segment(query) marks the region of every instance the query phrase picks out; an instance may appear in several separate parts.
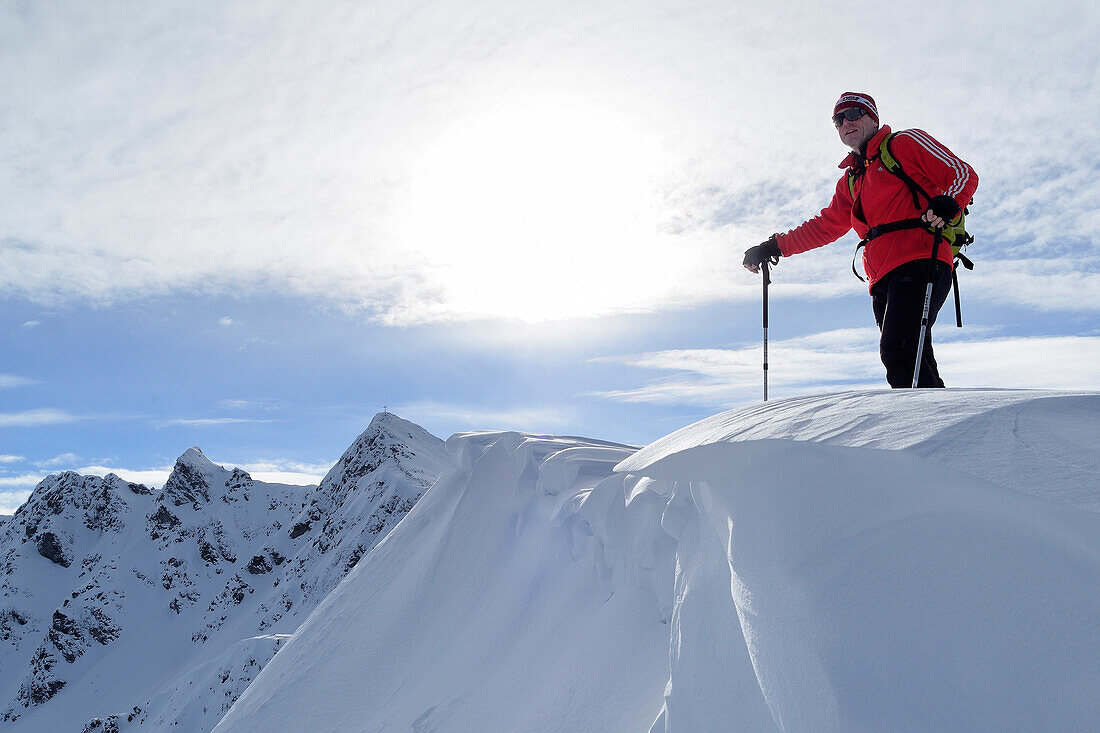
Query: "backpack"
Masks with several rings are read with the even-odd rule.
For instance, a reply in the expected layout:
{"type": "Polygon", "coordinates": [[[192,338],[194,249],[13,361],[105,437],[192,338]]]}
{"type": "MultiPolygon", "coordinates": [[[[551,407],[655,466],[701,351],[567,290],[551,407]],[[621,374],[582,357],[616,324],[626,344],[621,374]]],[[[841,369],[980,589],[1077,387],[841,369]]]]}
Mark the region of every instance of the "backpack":
{"type": "MultiPolygon", "coordinates": [[[[955,265],[952,273],[957,325],[961,327],[960,303],[958,286],[957,269],[959,264],[972,271],[975,265],[962,251],[974,241],[974,237],[965,230],[965,218],[969,210],[969,204],[962,209],[958,215],[943,227],[941,237],[951,246],[955,265]]],[[[889,143],[898,133],[891,133],[882,140],[879,146],[879,159],[887,171],[901,179],[907,186],[913,198],[914,208],[921,210],[920,196],[927,202],[932,198],[923,188],[904,171],[900,163],[891,153],[889,143]]],[[[936,230],[918,217],[880,225],[870,229],[867,236],[857,245],[853,260],[853,271],[861,281],[865,281],[855,268],[855,260],[859,250],[876,237],[889,232],[912,228],[921,228],[934,234],[936,230]]],[[[855,180],[858,174],[856,169],[849,169],[847,178],[850,194],[855,200],[855,180]]]]}

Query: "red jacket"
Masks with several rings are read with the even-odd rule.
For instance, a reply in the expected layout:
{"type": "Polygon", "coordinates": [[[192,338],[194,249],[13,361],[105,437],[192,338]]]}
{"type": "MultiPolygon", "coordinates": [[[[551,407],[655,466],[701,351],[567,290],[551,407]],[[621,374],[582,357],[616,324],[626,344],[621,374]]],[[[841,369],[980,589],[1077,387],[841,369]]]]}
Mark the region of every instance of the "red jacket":
{"type": "MultiPolygon", "coordinates": [[[[892,131],[885,125],[867,143],[866,150],[871,157],[863,163],[864,172],[855,179],[855,199],[850,195],[847,171],[862,163],[856,156],[850,153],[840,165],[845,172],[838,181],[832,201],[819,215],[784,234],[776,235],[777,244],[785,257],[834,242],[853,228],[863,240],[871,227],[921,216],[927,209],[927,201],[920,197],[920,207],[915,207],[910,189],[899,177],[889,172],[878,160],[880,142],[892,131]]],[[[912,129],[899,132],[890,142],[890,150],[905,172],[931,196],[943,194],[953,197],[961,208],[969,204],[978,183],[978,177],[972,168],[924,131],[912,129]]],[[[863,262],[870,288],[891,270],[907,262],[929,257],[933,234],[923,229],[907,229],[881,235],[872,240],[863,250],[863,262]]],[[[950,247],[945,244],[940,248],[939,259],[951,265],[953,259],[950,247]]]]}

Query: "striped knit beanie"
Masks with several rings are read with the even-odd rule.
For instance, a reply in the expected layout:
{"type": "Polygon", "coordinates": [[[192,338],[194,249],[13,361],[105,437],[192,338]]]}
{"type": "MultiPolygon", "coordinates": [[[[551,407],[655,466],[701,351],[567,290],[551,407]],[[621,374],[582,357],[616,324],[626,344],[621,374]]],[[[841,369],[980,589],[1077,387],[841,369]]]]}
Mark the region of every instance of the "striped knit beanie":
{"type": "Polygon", "coordinates": [[[874,120],[876,124],[879,124],[879,117],[876,105],[872,97],[866,94],[858,92],[845,92],[839,99],[834,107],[833,116],[847,109],[856,107],[864,109],[874,120]]]}

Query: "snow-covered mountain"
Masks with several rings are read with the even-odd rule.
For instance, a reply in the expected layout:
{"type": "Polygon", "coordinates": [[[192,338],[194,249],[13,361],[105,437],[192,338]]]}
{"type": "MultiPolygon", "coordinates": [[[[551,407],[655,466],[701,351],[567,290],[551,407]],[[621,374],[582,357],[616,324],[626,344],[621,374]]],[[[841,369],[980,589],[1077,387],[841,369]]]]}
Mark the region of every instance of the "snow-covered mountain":
{"type": "Polygon", "coordinates": [[[0,524],[0,691],[8,701],[0,728],[16,731],[364,731],[1087,730],[1100,714],[1100,394],[978,390],[900,390],[823,395],[753,406],[714,416],[640,449],[592,439],[499,432],[463,433],[443,442],[390,414],[378,415],[316,488],[263,484],[188,450],[161,492],[120,480],[63,474],[46,479],[14,517],[0,524]]]}
{"type": "Polygon", "coordinates": [[[256,482],[244,471],[217,466],[194,447],[181,455],[162,491],[128,483],[111,474],[102,478],[66,473],[45,478],[22,508],[0,528],[0,726],[13,731],[56,731],[154,729],[210,730],[298,625],[359,560],[408,510],[441,471],[445,453],[443,441],[390,413],[379,414],[317,488],[256,482]]]}
{"type": "Polygon", "coordinates": [[[224,717],[215,732],[408,730],[435,731],[1090,730],[1100,713],[1100,394],[963,390],[898,390],[809,397],[731,411],[684,429],[641,450],[585,439],[484,432],[455,435],[446,443],[451,459],[442,476],[406,516],[315,609],[224,717]]]}

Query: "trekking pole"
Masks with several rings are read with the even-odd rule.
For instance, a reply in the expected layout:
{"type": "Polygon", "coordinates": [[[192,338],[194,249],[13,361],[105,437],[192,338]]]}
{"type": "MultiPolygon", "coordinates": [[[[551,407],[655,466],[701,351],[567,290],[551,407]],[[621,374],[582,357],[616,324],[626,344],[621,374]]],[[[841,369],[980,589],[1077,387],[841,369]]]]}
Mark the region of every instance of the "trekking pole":
{"type": "Polygon", "coordinates": [[[766,258],[762,264],[763,272],[763,307],[762,311],[763,315],[763,399],[766,403],[768,399],[768,328],[769,324],[768,309],[768,287],[770,283],[769,267],[769,263],[766,258]]]}
{"type": "Polygon", "coordinates": [[[925,341],[928,328],[929,315],[937,262],[937,256],[940,243],[942,239],[942,227],[936,227],[929,262],[929,273],[925,296],[912,384],[912,388],[917,388],[925,341]]]}
{"type": "Polygon", "coordinates": [[[962,328],[961,306],[958,281],[957,270],[958,262],[956,261],[952,267],[952,287],[954,295],[954,299],[956,319],[956,324],[958,328],[962,328]]]}

